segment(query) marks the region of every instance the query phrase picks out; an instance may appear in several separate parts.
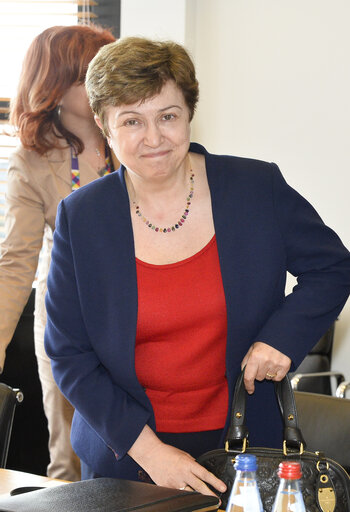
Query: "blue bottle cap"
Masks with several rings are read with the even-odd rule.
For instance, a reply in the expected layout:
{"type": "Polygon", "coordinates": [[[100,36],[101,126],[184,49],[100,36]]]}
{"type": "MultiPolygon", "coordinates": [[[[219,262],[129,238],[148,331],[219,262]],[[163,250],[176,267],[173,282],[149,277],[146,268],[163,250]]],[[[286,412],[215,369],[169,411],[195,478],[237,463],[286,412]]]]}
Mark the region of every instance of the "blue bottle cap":
{"type": "Polygon", "coordinates": [[[257,465],[256,456],[251,454],[239,454],[235,457],[235,461],[234,468],[238,471],[256,471],[257,469],[257,465]]]}

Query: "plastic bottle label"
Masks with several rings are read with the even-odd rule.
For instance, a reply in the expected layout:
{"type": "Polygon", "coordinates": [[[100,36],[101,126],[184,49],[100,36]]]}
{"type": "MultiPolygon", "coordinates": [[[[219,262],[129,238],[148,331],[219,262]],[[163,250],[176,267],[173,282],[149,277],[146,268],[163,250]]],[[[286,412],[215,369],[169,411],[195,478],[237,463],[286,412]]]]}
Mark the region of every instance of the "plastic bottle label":
{"type": "Polygon", "coordinates": [[[240,489],[240,493],[233,496],[229,507],[227,508],[228,512],[255,512],[261,510],[259,501],[256,494],[256,489],[253,487],[245,487],[241,486],[240,489]]]}
{"type": "Polygon", "coordinates": [[[290,494],[286,492],[282,492],[277,503],[276,511],[284,512],[299,512],[305,510],[303,502],[301,496],[297,493],[290,494]]]}

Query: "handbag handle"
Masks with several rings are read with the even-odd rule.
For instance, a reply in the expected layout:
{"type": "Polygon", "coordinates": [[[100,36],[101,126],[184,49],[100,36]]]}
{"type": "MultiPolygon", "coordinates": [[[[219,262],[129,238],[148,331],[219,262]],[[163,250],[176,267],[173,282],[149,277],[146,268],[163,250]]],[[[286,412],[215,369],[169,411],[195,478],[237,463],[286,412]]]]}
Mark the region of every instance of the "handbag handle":
{"type": "MultiPolygon", "coordinates": [[[[283,453],[288,456],[288,449],[299,449],[300,455],[306,446],[298,424],[297,412],[294,395],[288,374],[282,381],[274,383],[275,391],[276,396],[282,416],[284,425],[283,436],[283,453]]],[[[247,393],[244,384],[244,367],[236,382],[232,406],[231,420],[226,439],[225,448],[227,452],[233,449],[240,445],[243,453],[248,443],[249,432],[246,423],[246,397],[247,393]]]]}

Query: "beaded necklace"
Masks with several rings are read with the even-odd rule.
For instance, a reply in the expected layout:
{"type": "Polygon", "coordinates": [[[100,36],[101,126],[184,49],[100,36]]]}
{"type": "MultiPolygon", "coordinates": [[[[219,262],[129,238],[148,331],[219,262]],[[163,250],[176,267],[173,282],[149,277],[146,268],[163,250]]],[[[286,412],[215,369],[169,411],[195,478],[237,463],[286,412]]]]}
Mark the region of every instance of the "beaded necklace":
{"type": "Polygon", "coordinates": [[[188,195],[185,209],[180,219],[175,224],[170,227],[163,228],[159,227],[152,223],[144,216],[140,210],[140,208],[134,200],[133,204],[135,208],[135,212],[141,219],[145,224],[149,228],[156,232],[170,233],[175,231],[181,227],[187,219],[189,212],[190,207],[194,192],[194,173],[190,169],[190,190],[188,195]]]}
{"type": "MultiPolygon", "coordinates": [[[[73,149],[72,145],[70,148],[71,152],[71,169],[72,187],[72,191],[76,190],[76,189],[80,188],[80,176],[78,156],[73,149]]],[[[113,171],[111,161],[110,153],[107,144],[105,146],[105,166],[104,175],[111,173],[113,171]]]]}

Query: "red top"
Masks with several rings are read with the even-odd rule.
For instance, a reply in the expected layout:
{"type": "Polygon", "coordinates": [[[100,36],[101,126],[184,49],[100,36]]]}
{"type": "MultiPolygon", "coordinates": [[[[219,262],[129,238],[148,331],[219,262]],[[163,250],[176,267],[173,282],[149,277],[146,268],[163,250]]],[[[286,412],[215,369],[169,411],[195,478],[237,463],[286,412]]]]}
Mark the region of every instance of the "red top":
{"type": "Polygon", "coordinates": [[[137,259],[138,305],[138,316],[135,355],[136,373],[150,400],[155,414],[157,432],[194,432],[224,428],[228,407],[228,392],[225,374],[226,366],[225,362],[227,329],[226,308],[215,234],[211,241],[194,256],[173,264],[161,265],[148,264],[137,259]]]}

